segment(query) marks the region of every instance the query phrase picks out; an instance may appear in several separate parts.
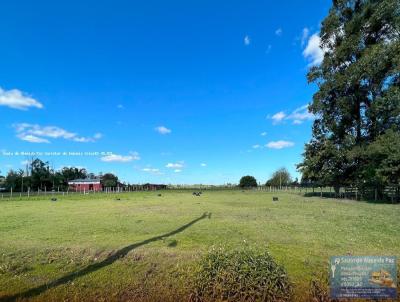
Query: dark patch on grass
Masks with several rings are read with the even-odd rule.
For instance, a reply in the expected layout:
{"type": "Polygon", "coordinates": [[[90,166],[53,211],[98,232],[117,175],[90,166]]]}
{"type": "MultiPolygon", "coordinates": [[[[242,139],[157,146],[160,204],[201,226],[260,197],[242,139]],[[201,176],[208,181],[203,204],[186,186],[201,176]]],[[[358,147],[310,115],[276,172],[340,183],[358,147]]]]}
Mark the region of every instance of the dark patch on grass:
{"type": "Polygon", "coordinates": [[[177,240],[173,240],[169,242],[167,246],[170,247],[176,247],[178,244],[177,240]]]}

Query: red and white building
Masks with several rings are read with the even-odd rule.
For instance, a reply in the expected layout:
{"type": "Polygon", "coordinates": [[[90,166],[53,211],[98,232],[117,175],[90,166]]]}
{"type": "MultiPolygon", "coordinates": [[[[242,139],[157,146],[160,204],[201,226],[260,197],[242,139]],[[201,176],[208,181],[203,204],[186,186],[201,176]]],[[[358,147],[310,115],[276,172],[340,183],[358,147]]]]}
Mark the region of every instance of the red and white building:
{"type": "Polygon", "coordinates": [[[102,191],[102,183],[101,185],[100,179],[78,179],[69,181],[68,180],[69,190],[79,192],[102,191]]]}

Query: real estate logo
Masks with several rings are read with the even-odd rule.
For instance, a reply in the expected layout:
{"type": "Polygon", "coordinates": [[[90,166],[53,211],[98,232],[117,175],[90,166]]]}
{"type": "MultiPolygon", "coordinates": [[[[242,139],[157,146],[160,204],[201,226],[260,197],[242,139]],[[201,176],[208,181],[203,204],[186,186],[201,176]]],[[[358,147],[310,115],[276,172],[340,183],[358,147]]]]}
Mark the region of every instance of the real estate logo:
{"type": "Polygon", "coordinates": [[[335,256],[330,258],[330,291],[332,299],[366,298],[369,299],[397,299],[397,282],[396,257],[390,256],[335,256]]]}

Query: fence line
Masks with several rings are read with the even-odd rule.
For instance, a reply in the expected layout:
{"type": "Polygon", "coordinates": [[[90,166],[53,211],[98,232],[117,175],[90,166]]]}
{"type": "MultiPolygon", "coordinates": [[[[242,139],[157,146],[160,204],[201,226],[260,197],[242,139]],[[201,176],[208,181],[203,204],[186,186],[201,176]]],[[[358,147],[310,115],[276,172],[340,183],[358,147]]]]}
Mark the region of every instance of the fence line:
{"type": "Polygon", "coordinates": [[[253,188],[243,188],[236,186],[192,185],[171,185],[167,186],[145,185],[132,185],[134,186],[116,187],[104,187],[101,191],[87,190],[74,191],[70,190],[62,191],[58,189],[49,191],[45,190],[31,190],[29,189],[25,192],[13,192],[13,189],[9,192],[0,193],[0,200],[15,198],[27,198],[43,196],[48,196],[53,197],[58,196],[73,195],[114,194],[145,191],[168,190],[198,190],[202,191],[213,190],[236,190],[263,191],[273,193],[285,192],[290,193],[303,194],[307,196],[313,196],[350,199],[359,200],[381,200],[394,202],[400,202],[400,185],[393,185],[387,186],[380,190],[376,188],[368,188],[360,189],[356,187],[341,187],[338,193],[332,187],[300,186],[260,186],[253,188]]]}

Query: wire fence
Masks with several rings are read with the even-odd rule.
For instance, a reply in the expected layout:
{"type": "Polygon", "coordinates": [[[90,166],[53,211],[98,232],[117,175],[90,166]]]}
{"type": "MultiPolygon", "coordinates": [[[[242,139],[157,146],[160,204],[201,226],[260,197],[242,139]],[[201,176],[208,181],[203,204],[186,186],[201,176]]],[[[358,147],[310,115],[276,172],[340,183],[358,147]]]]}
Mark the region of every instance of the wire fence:
{"type": "Polygon", "coordinates": [[[396,203],[400,203],[400,185],[392,185],[381,188],[360,188],[353,186],[345,187],[341,187],[339,191],[335,191],[333,187],[303,186],[260,186],[253,188],[243,188],[233,185],[224,185],[220,186],[212,185],[150,185],[133,185],[118,187],[105,187],[100,190],[61,190],[58,188],[54,190],[29,190],[22,192],[0,192],[0,200],[17,198],[26,199],[44,197],[50,197],[76,195],[85,195],[116,194],[146,191],[168,190],[183,191],[187,190],[200,191],[206,191],[211,190],[215,191],[222,190],[253,191],[260,191],[274,193],[287,193],[298,194],[310,197],[315,196],[325,198],[335,198],[372,201],[378,201],[396,203]]]}

